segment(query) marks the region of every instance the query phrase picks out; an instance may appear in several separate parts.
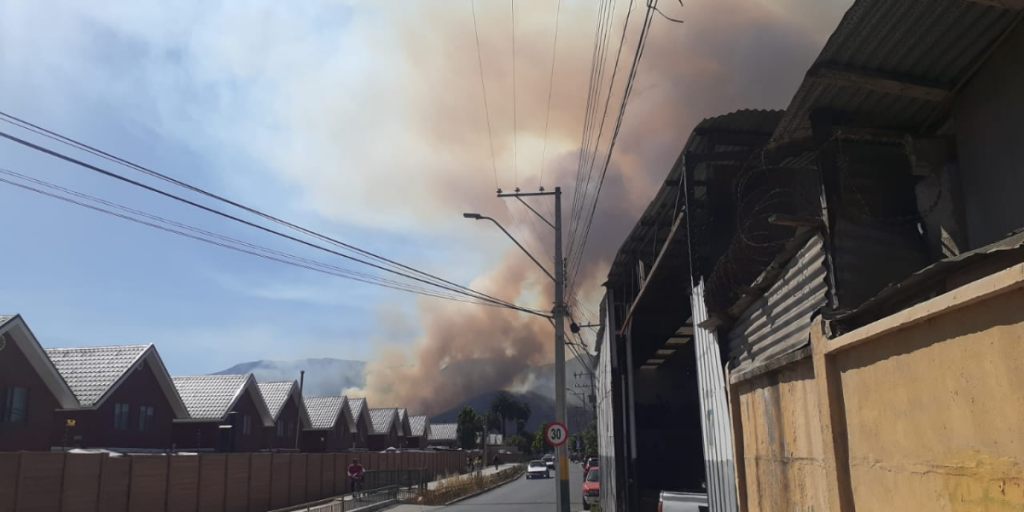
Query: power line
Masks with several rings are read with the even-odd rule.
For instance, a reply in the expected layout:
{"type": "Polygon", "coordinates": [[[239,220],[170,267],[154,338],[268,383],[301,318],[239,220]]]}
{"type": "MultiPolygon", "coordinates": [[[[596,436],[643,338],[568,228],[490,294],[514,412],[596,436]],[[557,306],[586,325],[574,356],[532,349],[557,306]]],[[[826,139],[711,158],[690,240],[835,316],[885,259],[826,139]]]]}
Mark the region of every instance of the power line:
{"type": "MultiPolygon", "coordinates": [[[[429,283],[442,288],[448,286],[454,287],[481,298],[512,305],[508,302],[416,269],[273,216],[163,174],[24,120],[12,115],[0,111],[0,120],[77,149],[216,200],[317,239],[376,260],[384,264],[417,274],[425,279],[437,282],[429,283]]],[[[111,177],[133,184],[179,201],[234,220],[234,217],[181,198],[80,161],[57,152],[1,132],[0,136],[39,151],[111,177]]],[[[243,220],[238,221],[243,223],[328,252],[332,251],[243,220]]],[[[343,254],[337,255],[393,273],[407,277],[404,273],[380,267],[343,254]]]]}
{"type": "Polygon", "coordinates": [[[557,52],[557,46],[559,25],[561,0],[558,0],[556,8],[555,28],[554,32],[551,68],[549,82],[549,91],[546,108],[547,112],[546,116],[544,132],[544,140],[542,152],[542,158],[539,182],[539,188],[543,189],[543,178],[545,169],[546,149],[548,138],[548,131],[551,109],[550,109],[553,88],[553,84],[557,52]]]}
{"type": "Polygon", "coordinates": [[[30,182],[93,202],[103,204],[127,213],[122,214],[7,179],[0,177],[0,182],[45,196],[156,229],[224,248],[276,262],[333,276],[397,290],[443,299],[495,307],[506,307],[498,305],[474,300],[453,293],[439,292],[338,267],[214,233],[206,230],[134,209],[34,178],[0,167],[0,173],[30,182]],[[180,228],[184,231],[159,225],[131,216],[135,215],[180,228]],[[222,240],[218,242],[209,238],[222,240]]]}
{"type": "Polygon", "coordinates": [[[518,135],[517,112],[516,54],[515,31],[515,0],[511,0],[512,32],[512,70],[513,92],[513,112],[514,124],[513,128],[514,140],[514,169],[515,185],[517,192],[519,187],[518,178],[518,135]]]}
{"type": "Polygon", "coordinates": [[[487,126],[491,157],[495,183],[495,189],[500,189],[497,174],[493,135],[492,131],[483,70],[477,19],[475,11],[475,0],[470,0],[473,17],[474,29],[478,61],[478,65],[487,126]]]}
{"type": "MultiPolygon", "coordinates": [[[[354,251],[411,271],[425,277],[418,277],[324,247],[240,218],[115,173],[0,131],[0,136],[22,145],[87,169],[211,213],[286,239],[390,273],[428,285],[456,292],[466,296],[542,316],[547,315],[488,295],[409,267],[351,245],[333,239],[245,206],[147,169],[91,147],[90,152],[121,163],[135,169],[187,188],[292,228],[354,251]]],[[[87,146],[26,122],[25,123],[45,132],[49,138],[60,137],[65,144],[87,146]]],[[[14,118],[6,114],[0,113],[3,117],[14,118]]]]}
{"type": "MultiPolygon", "coordinates": [[[[594,200],[588,218],[582,241],[578,251],[579,255],[577,259],[578,262],[582,260],[582,255],[585,249],[600,193],[606,176],[616,141],[620,132],[626,109],[647,40],[656,5],[656,0],[649,0],[648,8],[642,28],[629,77],[628,77],[625,90],[623,94],[623,98],[610,144],[603,167],[594,200]]],[[[573,274],[572,281],[575,285],[575,279],[579,271],[578,263],[573,274]]]]}

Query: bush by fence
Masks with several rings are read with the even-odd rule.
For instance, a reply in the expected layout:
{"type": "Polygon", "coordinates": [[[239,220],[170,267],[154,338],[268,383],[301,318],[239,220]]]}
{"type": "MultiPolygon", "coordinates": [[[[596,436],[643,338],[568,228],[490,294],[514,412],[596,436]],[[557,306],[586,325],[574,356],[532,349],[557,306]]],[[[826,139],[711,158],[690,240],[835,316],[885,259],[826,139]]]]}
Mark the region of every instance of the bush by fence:
{"type": "Polygon", "coordinates": [[[437,475],[460,472],[466,456],[458,452],[346,453],[307,454],[297,453],[173,455],[140,455],[112,458],[102,454],[79,454],[22,452],[18,453],[0,453],[0,512],[222,512],[260,512],[335,496],[348,492],[347,468],[353,458],[358,458],[368,470],[394,470],[424,468],[428,479],[434,479],[437,475]]]}

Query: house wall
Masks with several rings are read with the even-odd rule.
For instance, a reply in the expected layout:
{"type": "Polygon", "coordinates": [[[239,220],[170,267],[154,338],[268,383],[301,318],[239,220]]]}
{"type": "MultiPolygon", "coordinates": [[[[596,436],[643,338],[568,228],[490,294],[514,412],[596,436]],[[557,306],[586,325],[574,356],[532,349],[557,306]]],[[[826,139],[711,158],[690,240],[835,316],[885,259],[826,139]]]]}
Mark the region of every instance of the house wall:
{"type": "Polygon", "coordinates": [[[368,449],[374,451],[384,450],[390,447],[399,448],[399,438],[397,429],[393,426],[392,430],[386,435],[370,435],[368,439],[368,449]]]}
{"type": "Polygon", "coordinates": [[[357,423],[357,432],[352,435],[351,442],[355,447],[357,449],[367,449],[369,440],[370,432],[367,423],[369,422],[361,416],[360,419],[357,423]]]}
{"type": "Polygon", "coordinates": [[[299,411],[293,398],[289,398],[283,408],[274,427],[266,428],[266,448],[274,450],[282,449],[287,450],[291,450],[296,449],[296,429],[301,430],[302,426],[299,422],[299,411]],[[277,424],[282,422],[293,425],[293,430],[289,436],[287,427],[284,428],[285,435],[282,437],[277,436],[277,424]]]}
{"type": "Polygon", "coordinates": [[[827,490],[814,373],[810,357],[796,363],[737,384],[744,457],[740,463],[746,476],[746,493],[749,512],[792,511],[826,511],[827,490]]]}
{"type": "Polygon", "coordinates": [[[834,339],[826,338],[820,321],[811,329],[812,356],[734,384],[732,391],[740,400],[739,428],[744,456],[742,467],[751,511],[933,511],[1024,510],[1024,425],[1020,420],[1024,412],[1024,288],[1024,264],[1019,264],[961,287],[834,339]]]}
{"type": "Polygon", "coordinates": [[[103,403],[99,408],[56,412],[53,416],[51,446],[64,446],[65,430],[72,446],[95,448],[149,449],[166,450],[171,448],[175,414],[155,375],[153,367],[147,361],[137,370],[131,370],[125,381],[103,403]],[[119,404],[128,404],[130,411],[127,430],[114,430],[115,406],[119,404]],[[141,406],[152,406],[154,410],[153,423],[148,431],[139,431],[140,419],[140,410],[141,406]],[[64,428],[68,419],[75,419],[76,427],[64,428]],[[71,441],[77,436],[81,436],[80,441],[71,441]]]}
{"type": "Polygon", "coordinates": [[[1024,173],[1019,172],[1024,162],[1024,97],[1024,66],[1019,65],[1024,59],[1024,25],[1019,25],[982,66],[955,101],[953,115],[969,244],[972,249],[998,241],[1008,233],[1024,225],[1024,202],[1019,200],[1019,192],[1024,186],[1024,173]]]}
{"type": "Polygon", "coordinates": [[[266,437],[261,417],[250,393],[246,391],[231,410],[237,413],[229,416],[227,421],[193,422],[175,423],[173,429],[173,438],[176,448],[180,450],[197,449],[207,450],[243,452],[257,452],[263,449],[266,437]],[[243,419],[248,414],[251,418],[252,429],[250,435],[245,435],[242,429],[243,419]],[[223,424],[231,424],[236,423],[231,430],[232,434],[224,433],[219,427],[223,424]]]}
{"type": "Polygon", "coordinates": [[[334,429],[330,430],[311,430],[303,431],[302,440],[302,451],[309,452],[329,452],[346,451],[352,449],[352,441],[353,436],[349,431],[346,423],[343,419],[339,419],[336,424],[334,429]]]}
{"type": "MultiPolygon", "coordinates": [[[[12,336],[5,333],[6,347],[0,353],[0,392],[5,392],[8,387],[26,387],[29,391],[27,423],[21,424],[8,424],[0,423],[0,451],[35,450],[50,450],[50,429],[54,415],[54,411],[59,405],[56,399],[28,361],[19,347],[15,344],[12,336]]],[[[0,402],[5,398],[0,397],[0,402]]]]}

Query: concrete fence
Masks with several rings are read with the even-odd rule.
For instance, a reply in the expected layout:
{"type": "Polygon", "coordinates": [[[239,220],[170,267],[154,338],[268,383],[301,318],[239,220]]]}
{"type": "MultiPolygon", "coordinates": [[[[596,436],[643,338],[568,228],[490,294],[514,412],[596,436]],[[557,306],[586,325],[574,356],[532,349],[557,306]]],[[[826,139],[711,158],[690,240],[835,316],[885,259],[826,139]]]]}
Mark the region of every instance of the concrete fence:
{"type": "Polygon", "coordinates": [[[348,489],[347,468],[353,458],[357,458],[369,470],[391,470],[425,468],[430,479],[449,473],[457,473],[464,465],[465,455],[458,452],[345,453],[305,454],[208,454],[189,456],[138,455],[112,458],[102,454],[80,454],[21,452],[17,453],[0,453],[0,512],[260,512],[318,500],[345,493],[348,489]]]}
{"type": "Polygon", "coordinates": [[[1019,265],[960,287],[835,339],[827,339],[819,322],[812,328],[810,349],[793,355],[785,364],[751,375],[733,375],[730,387],[739,497],[743,511],[842,512],[1024,510],[1024,336],[1024,265],[1019,265]]]}

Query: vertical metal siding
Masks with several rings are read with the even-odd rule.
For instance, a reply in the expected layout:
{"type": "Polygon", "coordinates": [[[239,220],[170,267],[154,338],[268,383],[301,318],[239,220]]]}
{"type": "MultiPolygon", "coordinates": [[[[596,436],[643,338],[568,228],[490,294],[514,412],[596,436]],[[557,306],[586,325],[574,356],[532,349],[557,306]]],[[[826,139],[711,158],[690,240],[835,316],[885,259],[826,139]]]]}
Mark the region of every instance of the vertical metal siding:
{"type": "Polygon", "coordinates": [[[825,305],[827,289],[824,259],[823,241],[820,235],[814,235],[787,265],[777,282],[745,311],[728,334],[728,345],[729,359],[738,373],[758,364],[801,348],[809,342],[808,334],[813,314],[825,305]]]}
{"type": "Polygon", "coordinates": [[[717,512],[739,512],[736,484],[736,463],[733,448],[730,415],[724,372],[716,333],[698,325],[708,319],[708,313],[704,299],[704,284],[701,280],[693,289],[691,300],[694,329],[693,345],[696,356],[703,443],[706,472],[706,485],[710,510],[717,512]]]}
{"type": "Polygon", "coordinates": [[[617,512],[618,490],[616,456],[614,393],[614,378],[613,365],[615,358],[614,324],[611,317],[614,307],[604,307],[605,316],[602,320],[605,327],[601,331],[595,381],[597,400],[596,406],[597,414],[598,453],[600,461],[599,467],[605,468],[601,473],[601,511],[617,512]]]}

